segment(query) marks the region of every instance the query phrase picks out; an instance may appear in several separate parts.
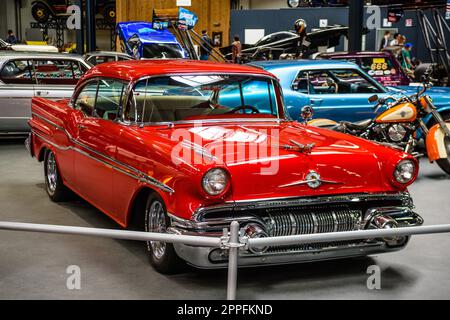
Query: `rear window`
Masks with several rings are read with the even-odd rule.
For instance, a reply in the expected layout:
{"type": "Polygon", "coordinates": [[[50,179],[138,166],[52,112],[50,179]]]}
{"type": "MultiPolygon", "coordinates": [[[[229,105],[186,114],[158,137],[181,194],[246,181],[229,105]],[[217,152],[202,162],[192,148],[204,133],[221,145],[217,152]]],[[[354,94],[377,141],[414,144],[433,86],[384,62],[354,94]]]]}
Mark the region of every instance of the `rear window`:
{"type": "Polygon", "coordinates": [[[0,73],[0,77],[3,82],[7,84],[33,84],[32,70],[32,66],[30,61],[26,60],[11,60],[4,65],[0,73]]]}

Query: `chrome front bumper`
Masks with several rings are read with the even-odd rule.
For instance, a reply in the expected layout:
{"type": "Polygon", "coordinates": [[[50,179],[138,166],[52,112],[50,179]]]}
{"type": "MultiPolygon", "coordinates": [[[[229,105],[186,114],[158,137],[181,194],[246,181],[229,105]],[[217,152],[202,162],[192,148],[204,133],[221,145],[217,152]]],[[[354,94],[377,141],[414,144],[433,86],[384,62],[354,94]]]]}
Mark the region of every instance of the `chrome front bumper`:
{"type": "MultiPolygon", "coordinates": [[[[394,247],[388,247],[384,242],[377,242],[370,244],[363,244],[345,248],[341,248],[303,252],[298,252],[282,254],[265,254],[261,255],[240,251],[238,262],[238,266],[245,267],[271,265],[276,265],[313,262],[348,258],[365,256],[383,253],[399,251],[407,245],[407,240],[402,246],[394,247]]],[[[222,262],[212,262],[209,257],[214,250],[222,250],[217,249],[198,247],[177,244],[173,246],[178,256],[194,267],[204,269],[213,269],[226,268],[228,265],[226,257],[222,262]]]]}
{"type": "MultiPolygon", "coordinates": [[[[169,229],[170,233],[210,236],[223,236],[222,229],[228,227],[232,220],[238,221],[242,227],[252,223],[257,223],[267,229],[268,219],[264,220],[254,214],[255,207],[262,208],[283,208],[284,203],[292,211],[293,201],[303,209],[293,214],[305,215],[310,214],[308,207],[312,212],[318,203],[325,204],[332,208],[348,201],[352,204],[359,201],[364,208],[363,204],[370,206],[383,195],[355,195],[343,197],[325,197],[313,199],[288,199],[266,202],[249,203],[241,204],[235,204],[232,209],[228,203],[220,207],[200,209],[201,215],[195,215],[193,220],[183,220],[171,215],[172,225],[169,229]],[[215,217],[219,211],[221,218],[215,217]]],[[[370,255],[401,250],[408,244],[408,236],[396,239],[369,239],[339,243],[327,243],[311,245],[280,247],[271,247],[263,252],[251,252],[244,249],[240,249],[238,262],[239,266],[253,266],[297,263],[346,258],[370,255]]],[[[297,223],[308,220],[297,219],[291,215],[291,219],[270,219],[284,222],[280,229],[270,232],[268,236],[276,236],[291,235],[282,232],[295,232],[301,234],[344,231],[419,226],[423,224],[423,219],[412,210],[413,205],[408,193],[403,193],[396,195],[386,195],[386,199],[393,198],[387,201],[379,203],[391,203],[396,198],[401,206],[396,207],[390,206],[368,207],[361,212],[358,220],[353,221],[348,230],[342,230],[343,222],[336,219],[330,223],[330,215],[318,213],[315,223],[322,221],[323,225],[313,228],[305,228],[297,223]]],[[[177,254],[189,264],[199,268],[222,268],[227,266],[227,250],[199,247],[178,244],[173,246],[177,254]]],[[[339,209],[333,209],[333,218],[340,215],[339,209]]]]}

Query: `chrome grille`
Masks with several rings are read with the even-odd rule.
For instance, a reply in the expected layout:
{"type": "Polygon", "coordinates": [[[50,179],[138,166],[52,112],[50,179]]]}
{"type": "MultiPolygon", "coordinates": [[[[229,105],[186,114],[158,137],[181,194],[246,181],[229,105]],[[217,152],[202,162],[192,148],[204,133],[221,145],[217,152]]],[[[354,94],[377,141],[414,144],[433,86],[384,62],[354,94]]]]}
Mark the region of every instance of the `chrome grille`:
{"type": "Polygon", "coordinates": [[[350,231],[355,230],[359,227],[362,217],[362,210],[351,210],[345,206],[334,206],[329,208],[323,207],[284,207],[267,209],[266,214],[263,218],[267,226],[267,231],[270,236],[282,236],[319,233],[335,232],[350,231]]]}

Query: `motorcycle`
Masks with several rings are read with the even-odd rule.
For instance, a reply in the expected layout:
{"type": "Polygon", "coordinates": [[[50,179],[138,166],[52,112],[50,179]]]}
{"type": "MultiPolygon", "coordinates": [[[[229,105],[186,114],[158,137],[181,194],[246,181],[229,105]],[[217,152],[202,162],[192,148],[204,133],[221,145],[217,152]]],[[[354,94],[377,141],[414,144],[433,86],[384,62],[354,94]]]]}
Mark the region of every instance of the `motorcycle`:
{"type": "Polygon", "coordinates": [[[340,132],[356,136],[390,146],[411,154],[417,157],[422,155],[415,150],[422,136],[425,139],[426,153],[431,163],[436,162],[443,171],[450,175],[450,122],[445,122],[434,105],[431,98],[425,94],[429,84],[424,84],[421,90],[410,96],[395,97],[391,96],[380,98],[376,95],[369,98],[370,103],[377,103],[374,107],[374,113],[378,115],[374,119],[370,119],[354,123],[350,122],[344,121],[338,123],[328,119],[319,119],[311,120],[313,113],[313,109],[307,106],[302,109],[302,117],[308,125],[326,128],[340,132]],[[431,126],[427,127],[423,119],[431,114],[433,118],[431,126]],[[386,110],[378,114],[378,110],[386,105],[386,110]]]}

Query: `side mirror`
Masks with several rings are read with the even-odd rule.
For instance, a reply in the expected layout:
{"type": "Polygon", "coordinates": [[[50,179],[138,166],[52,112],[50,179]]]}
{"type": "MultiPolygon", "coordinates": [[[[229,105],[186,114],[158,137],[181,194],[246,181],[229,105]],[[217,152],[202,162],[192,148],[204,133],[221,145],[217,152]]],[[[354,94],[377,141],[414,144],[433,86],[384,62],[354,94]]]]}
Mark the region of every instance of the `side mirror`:
{"type": "Polygon", "coordinates": [[[314,111],[312,107],[310,106],[304,106],[301,110],[301,117],[304,121],[306,123],[313,118],[314,114],[314,111]]]}
{"type": "Polygon", "coordinates": [[[377,102],[379,99],[380,98],[376,95],[372,95],[374,96],[369,97],[368,102],[371,103],[377,102]]]}

